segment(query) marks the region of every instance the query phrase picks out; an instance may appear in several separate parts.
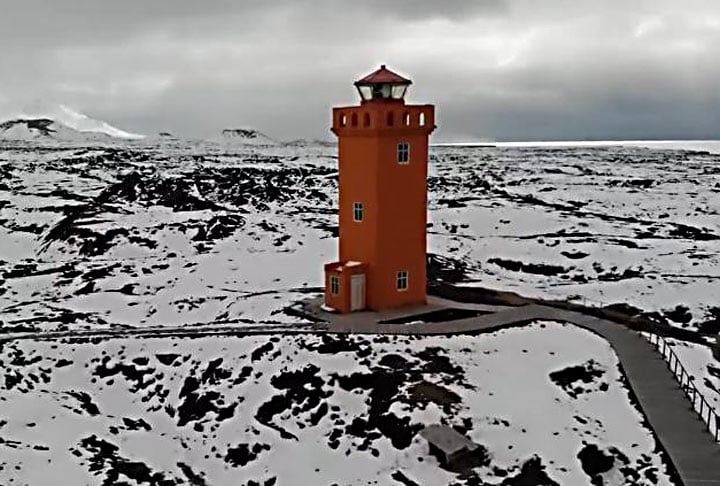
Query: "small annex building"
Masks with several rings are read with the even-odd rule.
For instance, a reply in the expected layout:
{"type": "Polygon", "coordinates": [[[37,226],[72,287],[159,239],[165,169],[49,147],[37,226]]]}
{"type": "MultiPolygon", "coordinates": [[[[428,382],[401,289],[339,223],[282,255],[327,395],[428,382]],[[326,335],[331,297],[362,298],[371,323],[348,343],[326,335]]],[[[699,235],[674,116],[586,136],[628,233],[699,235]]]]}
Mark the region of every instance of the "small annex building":
{"type": "Polygon", "coordinates": [[[438,459],[442,467],[454,471],[459,471],[482,463],[486,460],[487,456],[486,452],[483,447],[477,444],[448,425],[435,424],[427,427],[419,433],[429,444],[430,453],[438,459]]]}
{"type": "Polygon", "coordinates": [[[328,277],[326,294],[330,294],[326,297],[326,306],[333,309],[348,312],[365,309],[366,303],[366,280],[367,264],[360,262],[349,260],[351,261],[329,263],[324,266],[325,273],[328,277]]]}

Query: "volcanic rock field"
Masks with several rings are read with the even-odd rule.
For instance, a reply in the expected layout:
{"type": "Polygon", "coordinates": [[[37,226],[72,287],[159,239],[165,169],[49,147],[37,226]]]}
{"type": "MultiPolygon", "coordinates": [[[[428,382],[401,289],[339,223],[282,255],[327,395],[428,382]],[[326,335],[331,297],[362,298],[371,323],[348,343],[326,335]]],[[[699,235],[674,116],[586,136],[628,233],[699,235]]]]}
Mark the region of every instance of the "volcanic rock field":
{"type": "MultiPolygon", "coordinates": [[[[673,484],[673,472],[627,388],[613,351],[603,339],[572,326],[547,321],[477,336],[428,337],[338,336],[311,334],[315,324],[292,311],[294,302],[321,295],[322,265],[336,257],[336,148],[323,145],[253,146],[166,141],[158,144],[92,145],[5,143],[0,149],[0,484],[64,484],[253,485],[316,484],[458,485],[673,484]],[[481,445],[478,467],[463,472],[443,470],[417,433],[425,424],[447,423],[481,445]],[[107,330],[105,337],[86,337],[87,330],[107,330]],[[242,336],[242,329],[262,334],[242,336]]],[[[707,346],[720,330],[720,155],[706,152],[625,147],[579,148],[481,148],[435,147],[430,157],[428,246],[431,278],[462,286],[479,286],[547,299],[564,299],[593,306],[624,304],[654,321],[696,333],[696,344],[673,340],[673,345],[717,408],[720,369],[707,346]]]]}

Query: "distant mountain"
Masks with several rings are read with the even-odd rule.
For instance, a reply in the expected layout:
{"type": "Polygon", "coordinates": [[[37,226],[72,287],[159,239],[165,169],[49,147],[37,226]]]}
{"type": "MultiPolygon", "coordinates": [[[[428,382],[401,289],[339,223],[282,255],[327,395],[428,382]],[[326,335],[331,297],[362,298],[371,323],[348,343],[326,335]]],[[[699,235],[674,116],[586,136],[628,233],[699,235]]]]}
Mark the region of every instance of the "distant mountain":
{"type": "Polygon", "coordinates": [[[0,122],[0,139],[25,140],[34,140],[51,139],[65,141],[75,141],[130,140],[145,139],[143,135],[127,132],[117,128],[103,121],[96,120],[62,105],[35,115],[21,114],[13,118],[0,122]]]}
{"type": "Polygon", "coordinates": [[[54,119],[62,124],[82,133],[95,133],[104,134],[114,138],[127,139],[144,139],[144,135],[128,132],[117,128],[103,121],[97,120],[75,111],[63,105],[59,105],[58,109],[55,113],[54,119]]]}
{"type": "Polygon", "coordinates": [[[52,119],[46,118],[20,118],[3,121],[0,125],[0,139],[29,141],[38,140],[80,141],[87,140],[96,140],[100,138],[111,138],[107,135],[100,135],[96,133],[89,134],[85,134],[59,123],[52,119]]]}
{"type": "Polygon", "coordinates": [[[274,145],[278,145],[277,141],[258,131],[252,128],[230,128],[222,130],[221,134],[221,141],[241,144],[246,145],[256,145],[261,146],[274,145]]]}
{"type": "Polygon", "coordinates": [[[0,123],[0,135],[4,138],[18,138],[23,139],[29,136],[41,136],[50,137],[57,133],[57,127],[54,126],[55,121],[45,118],[40,118],[36,119],[22,119],[8,120],[0,123]]]}

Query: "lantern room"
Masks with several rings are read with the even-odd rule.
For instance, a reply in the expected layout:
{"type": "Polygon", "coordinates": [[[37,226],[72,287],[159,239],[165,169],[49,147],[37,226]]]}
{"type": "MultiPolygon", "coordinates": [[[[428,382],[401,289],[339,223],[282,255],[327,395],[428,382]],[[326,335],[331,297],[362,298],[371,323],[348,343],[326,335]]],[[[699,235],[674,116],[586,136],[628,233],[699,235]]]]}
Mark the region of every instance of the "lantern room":
{"type": "Polygon", "coordinates": [[[403,101],[407,90],[412,81],[401,76],[387,69],[385,65],[381,65],[380,69],[354,83],[359,93],[363,103],[377,100],[387,101],[391,100],[398,101],[403,101]]]}

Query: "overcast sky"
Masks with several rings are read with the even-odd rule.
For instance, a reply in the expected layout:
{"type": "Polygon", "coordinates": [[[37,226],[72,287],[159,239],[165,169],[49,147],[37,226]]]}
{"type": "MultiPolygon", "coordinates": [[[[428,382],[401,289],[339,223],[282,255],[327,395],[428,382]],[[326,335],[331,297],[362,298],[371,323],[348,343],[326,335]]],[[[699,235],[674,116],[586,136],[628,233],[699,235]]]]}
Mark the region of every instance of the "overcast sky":
{"type": "Polygon", "coordinates": [[[253,126],[275,138],[333,138],[328,130],[330,109],[334,105],[357,102],[352,82],[383,64],[415,81],[407,100],[438,105],[438,140],[488,139],[517,140],[720,138],[720,0],[357,0],[0,0],[0,116],[33,105],[61,103],[127,130],[150,134],[168,130],[182,136],[210,136],[229,126],[253,126]]]}

